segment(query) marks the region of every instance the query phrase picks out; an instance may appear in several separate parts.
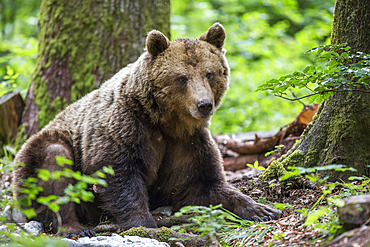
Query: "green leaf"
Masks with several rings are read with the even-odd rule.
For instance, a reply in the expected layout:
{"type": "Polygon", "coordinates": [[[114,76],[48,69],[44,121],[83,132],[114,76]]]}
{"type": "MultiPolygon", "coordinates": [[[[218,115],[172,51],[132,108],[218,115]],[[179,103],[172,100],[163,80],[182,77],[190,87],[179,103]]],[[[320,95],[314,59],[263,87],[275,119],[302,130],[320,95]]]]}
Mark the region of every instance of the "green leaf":
{"type": "Polygon", "coordinates": [[[8,75],[10,76],[14,74],[14,70],[9,66],[7,66],[6,69],[7,76],[8,75]]]}
{"type": "Polygon", "coordinates": [[[36,200],[38,203],[46,205],[51,201],[58,199],[58,196],[54,195],[52,195],[45,197],[40,197],[36,199],[38,200],[36,200]]]}
{"type": "Polygon", "coordinates": [[[45,169],[39,169],[38,172],[37,176],[44,181],[48,181],[50,177],[50,171],[45,169]]]}
{"type": "Polygon", "coordinates": [[[31,218],[32,218],[36,216],[35,210],[32,208],[28,208],[30,209],[23,209],[22,212],[26,217],[30,219],[31,218]]]}
{"type": "Polygon", "coordinates": [[[66,204],[71,201],[69,197],[67,196],[61,196],[63,197],[59,197],[58,200],[58,204],[66,204]]]}
{"type": "Polygon", "coordinates": [[[356,176],[352,176],[347,179],[352,180],[364,180],[367,178],[363,177],[356,176]]]}
{"type": "Polygon", "coordinates": [[[318,210],[316,210],[312,212],[308,215],[306,220],[304,224],[304,226],[311,226],[316,224],[320,218],[329,213],[330,211],[330,209],[326,207],[322,207],[318,210]]]}
{"type": "Polygon", "coordinates": [[[106,176],[107,175],[102,172],[98,171],[94,174],[97,174],[95,175],[101,178],[105,178],[106,176]]]}
{"type": "Polygon", "coordinates": [[[112,167],[108,167],[104,166],[103,169],[104,172],[111,175],[114,175],[114,171],[112,167]]]}
{"type": "Polygon", "coordinates": [[[81,172],[79,171],[74,172],[72,173],[73,179],[74,177],[77,181],[81,180],[82,176],[81,172]]]}
{"type": "Polygon", "coordinates": [[[62,156],[56,156],[56,158],[57,164],[63,167],[65,165],[73,165],[73,161],[70,160],[62,156]]]}
{"type": "Polygon", "coordinates": [[[335,206],[339,207],[343,207],[345,205],[345,201],[343,199],[335,198],[328,198],[328,202],[330,202],[334,204],[335,206]]]}
{"type": "Polygon", "coordinates": [[[57,204],[53,202],[47,205],[50,210],[54,212],[58,212],[60,210],[60,206],[57,204]]]}
{"type": "Polygon", "coordinates": [[[292,206],[288,204],[280,203],[274,203],[273,206],[277,209],[282,210],[286,208],[291,208],[292,206]]]}

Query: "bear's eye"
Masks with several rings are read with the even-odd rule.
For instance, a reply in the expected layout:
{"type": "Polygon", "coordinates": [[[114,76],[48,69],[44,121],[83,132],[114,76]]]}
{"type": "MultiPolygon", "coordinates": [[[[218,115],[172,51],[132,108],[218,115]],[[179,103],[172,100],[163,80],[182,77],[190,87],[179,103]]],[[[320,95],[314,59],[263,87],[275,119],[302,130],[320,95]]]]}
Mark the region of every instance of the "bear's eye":
{"type": "Polygon", "coordinates": [[[213,73],[209,72],[206,74],[207,81],[208,80],[214,79],[213,78],[213,73]]]}
{"type": "Polygon", "coordinates": [[[186,84],[188,80],[189,79],[184,76],[182,76],[178,78],[177,81],[182,84],[186,84]]]}

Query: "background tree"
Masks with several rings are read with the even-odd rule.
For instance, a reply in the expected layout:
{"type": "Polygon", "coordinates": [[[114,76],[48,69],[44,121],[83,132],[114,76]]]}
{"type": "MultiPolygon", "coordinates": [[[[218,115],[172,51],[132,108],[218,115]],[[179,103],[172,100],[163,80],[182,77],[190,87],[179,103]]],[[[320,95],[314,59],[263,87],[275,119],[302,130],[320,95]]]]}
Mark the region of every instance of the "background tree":
{"type": "MultiPolygon", "coordinates": [[[[328,99],[324,101],[318,111],[316,119],[306,130],[300,141],[288,154],[282,161],[285,165],[296,165],[309,167],[322,165],[339,164],[343,164],[357,169],[357,174],[369,176],[370,172],[369,162],[370,158],[370,92],[356,91],[338,92],[328,99]]],[[[370,0],[337,0],[335,6],[334,19],[332,28],[331,43],[336,44],[346,43],[352,48],[352,52],[357,52],[370,53],[370,32],[369,28],[370,18],[370,0]]],[[[354,173],[342,173],[330,175],[335,178],[344,177],[348,177],[354,173]]]]}
{"type": "Polygon", "coordinates": [[[153,29],[160,30],[169,37],[170,33],[170,5],[169,0],[148,1],[144,0],[107,0],[103,1],[97,0],[86,1],[72,0],[55,1],[51,0],[43,0],[41,5],[39,43],[35,69],[26,99],[26,107],[22,122],[27,124],[26,132],[28,136],[36,132],[54,118],[56,114],[70,104],[95,88],[108,79],[120,69],[135,60],[143,51],[147,32],[153,29]]]}

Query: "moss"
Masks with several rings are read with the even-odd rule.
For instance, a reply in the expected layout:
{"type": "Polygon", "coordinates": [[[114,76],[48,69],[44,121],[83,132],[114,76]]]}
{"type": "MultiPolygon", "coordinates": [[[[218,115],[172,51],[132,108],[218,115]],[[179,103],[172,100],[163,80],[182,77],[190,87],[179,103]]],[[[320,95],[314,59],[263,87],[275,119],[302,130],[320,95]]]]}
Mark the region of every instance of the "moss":
{"type": "Polygon", "coordinates": [[[172,236],[174,233],[174,231],[166,227],[161,227],[157,233],[156,232],[155,239],[161,242],[169,242],[169,240],[172,236]]]}
{"type": "MultiPolygon", "coordinates": [[[[287,166],[302,166],[303,163],[305,158],[303,152],[299,150],[295,150],[293,153],[288,156],[282,161],[276,160],[278,161],[273,161],[265,171],[261,174],[260,178],[265,181],[269,181],[273,179],[278,179],[284,175],[289,172],[286,169],[287,166]]],[[[286,181],[283,183],[292,182],[293,182],[299,185],[303,185],[304,179],[301,175],[293,175],[286,181]]]]}
{"type": "MultiPolygon", "coordinates": [[[[278,160],[285,167],[288,165],[310,167],[315,166],[335,164],[343,164],[357,169],[357,174],[345,173],[338,174],[331,171],[325,171],[325,175],[329,175],[332,179],[346,178],[352,175],[370,175],[369,160],[370,160],[369,129],[368,124],[370,121],[369,103],[370,105],[370,94],[361,92],[351,91],[336,94],[323,102],[310,125],[306,129],[302,135],[300,141],[285,155],[278,160]]],[[[362,2],[358,0],[337,0],[336,4],[331,38],[332,44],[347,43],[354,49],[369,53],[369,38],[366,12],[362,11],[362,2]]]]}
{"type": "Polygon", "coordinates": [[[301,150],[297,149],[285,159],[282,161],[281,162],[283,166],[283,167],[292,166],[296,166],[296,167],[300,166],[304,166],[305,155],[304,154],[301,150]]]}
{"type": "Polygon", "coordinates": [[[170,238],[174,235],[174,231],[166,227],[162,227],[158,229],[154,230],[147,229],[143,227],[135,227],[121,233],[119,234],[122,236],[126,235],[131,236],[137,236],[141,237],[152,238],[157,240],[161,242],[170,242],[170,238]]]}
{"type": "Polygon", "coordinates": [[[38,55],[36,67],[33,75],[35,103],[39,110],[38,119],[42,129],[55,115],[69,104],[77,100],[95,88],[129,63],[134,61],[143,51],[146,33],[155,27],[169,34],[169,3],[165,0],[156,2],[153,6],[159,6],[155,11],[143,1],[116,1],[108,4],[104,1],[78,1],[62,0],[58,1],[44,0],[41,5],[38,55]],[[138,24],[145,20],[143,28],[138,28],[138,24]],[[135,13],[139,8],[141,12],[135,13]]]}
{"type": "Polygon", "coordinates": [[[346,178],[352,175],[370,175],[370,170],[368,167],[370,156],[370,147],[368,143],[369,130],[368,125],[370,121],[370,117],[368,105],[370,104],[370,98],[368,94],[359,92],[346,92],[344,93],[338,93],[328,100],[324,102],[319,115],[315,117],[315,121],[304,134],[300,143],[279,160],[285,168],[287,165],[309,167],[336,164],[341,164],[358,169],[357,174],[351,173],[336,173],[332,171],[325,171],[323,175],[329,175],[330,179],[346,178]]]}
{"type": "Polygon", "coordinates": [[[119,235],[124,236],[124,235],[131,236],[135,236],[151,238],[152,236],[150,234],[149,230],[148,230],[143,227],[133,227],[135,228],[130,228],[130,229],[120,233],[119,235]]]}
{"type": "Polygon", "coordinates": [[[319,155],[319,151],[317,149],[313,148],[311,150],[310,148],[305,156],[304,163],[305,167],[309,167],[316,166],[318,162],[319,155]]]}
{"type": "Polygon", "coordinates": [[[14,140],[14,145],[13,143],[14,148],[18,151],[25,142],[27,139],[26,134],[26,130],[27,124],[22,124],[18,127],[18,131],[16,136],[14,140]]]}
{"type": "Polygon", "coordinates": [[[261,174],[260,178],[265,181],[274,180],[272,179],[277,179],[287,173],[287,171],[281,162],[277,161],[273,161],[263,173],[261,174]]]}

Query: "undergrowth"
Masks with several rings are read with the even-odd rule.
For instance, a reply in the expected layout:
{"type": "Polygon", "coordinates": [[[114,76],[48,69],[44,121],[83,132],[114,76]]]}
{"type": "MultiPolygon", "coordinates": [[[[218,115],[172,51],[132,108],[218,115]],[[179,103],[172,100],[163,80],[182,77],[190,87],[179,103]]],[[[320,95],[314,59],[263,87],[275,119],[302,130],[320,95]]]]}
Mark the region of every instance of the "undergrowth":
{"type": "MultiPolygon", "coordinates": [[[[0,206],[3,212],[5,208],[10,206],[10,212],[13,212],[13,209],[20,210],[26,217],[30,219],[46,209],[51,210],[57,217],[58,222],[57,237],[65,231],[61,226],[63,222],[59,213],[61,205],[71,202],[79,204],[81,201],[88,202],[93,201],[94,197],[93,193],[88,190],[89,185],[94,185],[107,186],[105,179],[107,174],[114,175],[114,170],[110,167],[104,167],[90,176],[83,174],[79,171],[72,171],[73,162],[61,156],[57,156],[56,160],[58,164],[63,169],[51,172],[45,169],[38,169],[37,173],[37,177],[29,177],[22,182],[22,187],[18,188],[21,195],[16,201],[12,196],[12,192],[15,188],[4,186],[0,192],[1,195],[0,206]],[[42,196],[39,194],[45,189],[37,185],[40,180],[47,181],[52,180],[59,181],[66,178],[74,178],[75,184],[70,184],[65,188],[63,196],[52,195],[42,196]],[[32,207],[32,201],[35,201],[42,206],[36,209],[32,207]]],[[[43,246],[58,247],[67,246],[66,242],[54,237],[43,234],[39,236],[30,236],[19,223],[8,223],[0,231],[0,244],[6,244],[8,246],[23,246],[27,247],[38,246],[43,246]]],[[[24,164],[14,164],[13,160],[15,156],[4,147],[4,156],[0,161],[0,172],[2,175],[11,173],[18,165],[21,166],[24,164]]],[[[0,221],[5,222],[8,220],[5,216],[1,216],[0,221]]]]}
{"type": "MultiPolygon", "coordinates": [[[[195,216],[190,217],[188,223],[171,228],[181,232],[193,232],[206,237],[212,246],[273,246],[278,243],[287,234],[277,231],[276,225],[271,222],[253,222],[242,219],[236,215],[222,208],[222,205],[212,206],[208,207],[188,206],[181,209],[175,216],[180,216],[186,214],[194,214],[195,216]]],[[[321,243],[326,243],[332,240],[336,236],[344,231],[339,221],[336,208],[344,205],[344,199],[350,196],[368,193],[370,189],[370,179],[364,176],[360,177],[350,177],[348,182],[329,182],[327,177],[321,178],[317,172],[321,170],[334,170],[344,172],[354,168],[348,168],[342,165],[330,165],[326,166],[309,168],[297,167],[288,167],[289,172],[279,179],[281,180],[287,180],[291,177],[300,174],[322,188],[322,194],[310,208],[303,208],[295,210],[296,213],[301,214],[304,219],[303,226],[316,232],[317,238],[313,241],[322,240],[321,243]],[[323,204],[325,206],[318,206],[323,204]]],[[[292,206],[286,204],[278,203],[272,203],[265,200],[259,200],[260,203],[269,203],[279,210],[292,206]]]]}

